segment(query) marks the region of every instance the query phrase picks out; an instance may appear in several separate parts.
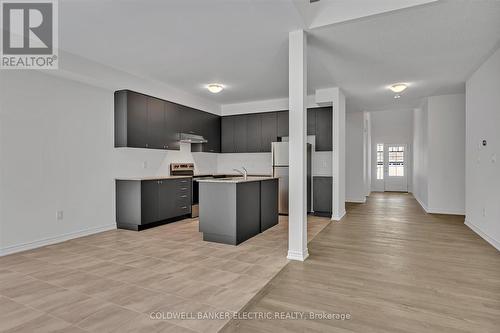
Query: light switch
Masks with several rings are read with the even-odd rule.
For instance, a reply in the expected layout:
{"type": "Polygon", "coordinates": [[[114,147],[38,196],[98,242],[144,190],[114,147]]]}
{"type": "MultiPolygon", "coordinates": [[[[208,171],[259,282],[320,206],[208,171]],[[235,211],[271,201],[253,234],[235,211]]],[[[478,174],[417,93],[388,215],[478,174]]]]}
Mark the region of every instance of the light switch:
{"type": "Polygon", "coordinates": [[[496,163],[497,159],[497,155],[496,154],[492,154],[491,158],[491,162],[494,163],[496,163]]]}

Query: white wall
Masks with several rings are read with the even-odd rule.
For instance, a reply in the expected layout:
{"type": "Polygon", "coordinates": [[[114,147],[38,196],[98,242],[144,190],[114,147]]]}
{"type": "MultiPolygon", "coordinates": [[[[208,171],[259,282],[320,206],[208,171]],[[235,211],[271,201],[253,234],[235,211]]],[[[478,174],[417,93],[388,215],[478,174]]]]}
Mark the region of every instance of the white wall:
{"type": "Polygon", "coordinates": [[[465,208],[465,96],[461,94],[434,96],[427,98],[419,109],[414,110],[414,170],[413,181],[414,185],[413,192],[415,197],[426,211],[430,213],[451,214],[463,215],[465,208]]]}
{"type": "Polygon", "coordinates": [[[365,138],[364,133],[365,116],[363,112],[349,112],[346,116],[346,202],[366,202],[365,173],[365,157],[364,142],[365,138]]]}
{"type": "Polygon", "coordinates": [[[464,215],[465,211],[465,94],[434,96],[428,98],[428,133],[429,153],[428,160],[429,164],[428,173],[428,208],[430,212],[464,215]]]}
{"type": "Polygon", "coordinates": [[[172,161],[194,161],[200,172],[216,172],[216,155],[201,153],[190,153],[188,145],[178,152],[135,149],[115,149],[113,141],[113,90],[96,87],[36,71],[3,71],[0,78],[0,149],[2,162],[0,196],[2,207],[0,213],[2,248],[1,253],[13,252],[81,235],[115,227],[114,188],[114,178],[120,176],[143,176],[168,174],[168,164],[172,161]],[[64,218],[61,222],[55,218],[58,210],[64,210],[64,218]]]}
{"type": "Polygon", "coordinates": [[[500,148],[500,48],[468,79],[466,86],[466,190],[466,224],[500,251],[500,148]],[[481,144],[482,140],[487,140],[487,146],[483,148],[481,144]]]}
{"type": "MultiPolygon", "coordinates": [[[[260,100],[240,103],[228,104],[223,104],[221,107],[221,113],[223,116],[230,115],[244,114],[266,112],[280,111],[289,109],[289,102],[288,98],[278,98],[280,99],[260,100]]],[[[307,108],[318,107],[320,106],[315,102],[315,95],[311,95],[307,97],[307,108]]]]}
{"type": "Polygon", "coordinates": [[[383,180],[377,180],[376,173],[376,145],[380,143],[389,144],[406,144],[408,148],[407,178],[408,182],[408,190],[411,191],[412,169],[412,161],[413,123],[413,110],[390,110],[386,111],[376,111],[370,113],[371,123],[371,149],[372,153],[371,174],[371,191],[384,191],[384,185],[383,180]]]}
{"type": "Polygon", "coordinates": [[[421,107],[414,110],[414,123],[413,154],[413,194],[416,199],[425,210],[428,210],[428,111],[427,98],[421,107]]]}

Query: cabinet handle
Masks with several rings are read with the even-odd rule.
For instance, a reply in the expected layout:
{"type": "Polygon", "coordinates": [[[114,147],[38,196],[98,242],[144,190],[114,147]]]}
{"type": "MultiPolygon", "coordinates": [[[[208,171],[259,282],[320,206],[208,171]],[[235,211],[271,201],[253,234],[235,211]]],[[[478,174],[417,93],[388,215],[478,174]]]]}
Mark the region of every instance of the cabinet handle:
{"type": "Polygon", "coordinates": [[[181,198],[186,198],[188,196],[186,195],[182,195],[181,198]]]}
{"type": "Polygon", "coordinates": [[[150,146],[147,144],[145,144],[145,147],[148,148],[150,146]]]}
{"type": "Polygon", "coordinates": [[[183,209],[187,209],[187,206],[182,206],[184,207],[180,207],[183,209]]]}
{"type": "Polygon", "coordinates": [[[188,190],[186,189],[188,188],[185,187],[181,188],[181,190],[188,190]]]}

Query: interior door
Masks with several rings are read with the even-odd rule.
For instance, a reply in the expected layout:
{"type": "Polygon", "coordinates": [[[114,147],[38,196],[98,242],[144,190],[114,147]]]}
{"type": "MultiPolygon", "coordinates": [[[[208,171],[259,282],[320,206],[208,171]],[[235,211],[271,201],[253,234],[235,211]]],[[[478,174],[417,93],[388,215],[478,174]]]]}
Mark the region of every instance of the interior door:
{"type": "Polygon", "coordinates": [[[403,144],[386,144],[384,151],[384,191],[406,192],[408,191],[407,178],[407,163],[408,161],[407,146],[403,144]]]}

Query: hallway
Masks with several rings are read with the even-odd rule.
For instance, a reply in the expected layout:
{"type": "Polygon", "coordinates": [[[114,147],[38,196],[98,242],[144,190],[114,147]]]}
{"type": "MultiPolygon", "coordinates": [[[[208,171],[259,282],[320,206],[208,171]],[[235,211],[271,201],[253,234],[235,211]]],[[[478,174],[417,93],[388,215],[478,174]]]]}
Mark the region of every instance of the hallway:
{"type": "Polygon", "coordinates": [[[226,332],[276,332],[280,331],[299,332],[497,332],[500,325],[500,255],[496,250],[464,225],[462,216],[434,215],[426,214],[411,194],[387,193],[373,193],[368,199],[366,204],[349,204],[346,217],[339,223],[331,223],[309,243],[310,258],[305,262],[290,262],[245,310],[248,311],[307,311],[346,314],[350,314],[351,320],[323,320],[319,321],[303,320],[252,320],[234,321],[226,328],[226,332]]]}

